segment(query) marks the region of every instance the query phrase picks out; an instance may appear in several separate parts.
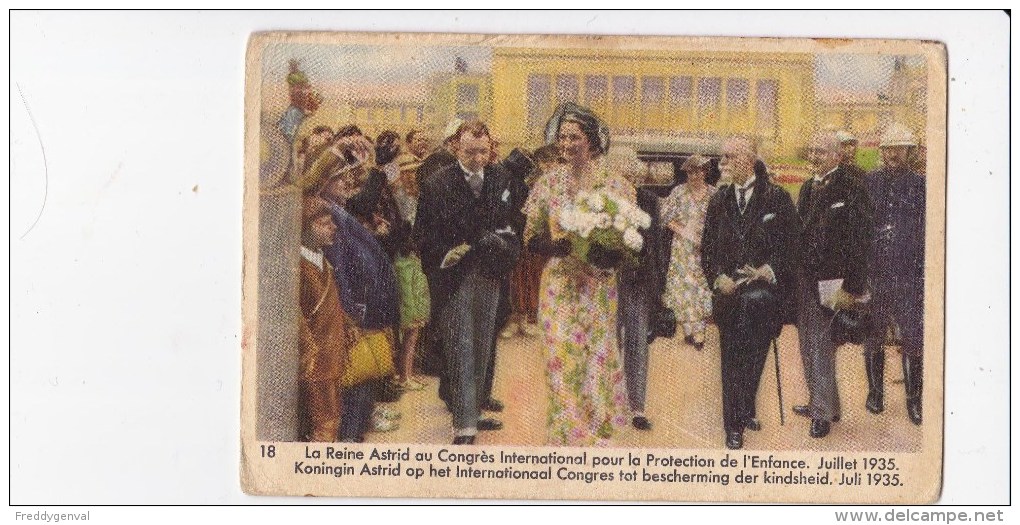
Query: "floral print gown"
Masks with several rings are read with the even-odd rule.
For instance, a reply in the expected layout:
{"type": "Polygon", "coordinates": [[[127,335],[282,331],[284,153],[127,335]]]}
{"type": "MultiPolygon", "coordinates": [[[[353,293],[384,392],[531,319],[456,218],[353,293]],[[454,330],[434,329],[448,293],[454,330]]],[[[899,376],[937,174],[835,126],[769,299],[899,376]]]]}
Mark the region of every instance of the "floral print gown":
{"type": "Polygon", "coordinates": [[[702,195],[698,196],[691,192],[686,184],[681,184],[675,187],[659,208],[663,226],[674,221],[678,222],[685,233],[681,234],[674,232],[663,302],[665,306],[673,310],[687,335],[704,332],[706,323],[711,314],[712,294],[701,267],[701,237],[709,202],[716,189],[709,185],[702,195]]]}
{"type": "MultiPolygon", "coordinates": [[[[548,351],[547,378],[551,396],[547,423],[549,444],[572,446],[607,446],[614,433],[627,424],[627,400],[624,374],[616,336],[617,290],[615,273],[598,269],[573,256],[562,258],[551,258],[542,272],[539,303],[539,321],[544,334],[544,346],[548,351]]],[[[555,170],[539,178],[530,194],[524,210],[527,215],[526,239],[549,230],[550,217],[557,217],[560,210],[572,202],[578,191],[600,187],[620,200],[636,201],[635,188],[621,177],[608,175],[602,167],[589,181],[578,181],[565,170],[555,170]]]]}

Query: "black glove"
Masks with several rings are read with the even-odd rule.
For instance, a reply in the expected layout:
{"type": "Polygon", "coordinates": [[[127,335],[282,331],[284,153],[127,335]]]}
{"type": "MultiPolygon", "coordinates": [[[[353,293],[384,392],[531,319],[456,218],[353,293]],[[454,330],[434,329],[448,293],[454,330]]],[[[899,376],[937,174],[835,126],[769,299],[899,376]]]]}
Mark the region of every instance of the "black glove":
{"type": "Polygon", "coordinates": [[[496,254],[506,250],[508,247],[508,242],[495,233],[489,232],[485,232],[475,244],[475,248],[480,252],[488,254],[496,254]]]}
{"type": "Polygon", "coordinates": [[[390,131],[385,131],[378,136],[375,147],[375,151],[376,165],[383,166],[390,163],[399,155],[400,149],[400,137],[396,132],[390,131]]]}
{"type": "Polygon", "coordinates": [[[497,234],[487,231],[474,245],[471,251],[476,252],[475,256],[478,258],[479,268],[482,275],[491,279],[500,279],[508,275],[515,265],[519,254],[519,245],[497,234]]]}
{"type": "Polygon", "coordinates": [[[623,259],[623,253],[618,250],[605,248],[598,244],[592,244],[589,249],[587,255],[587,259],[588,263],[598,268],[605,270],[610,270],[619,267],[623,259]]]}
{"type": "Polygon", "coordinates": [[[528,242],[528,249],[532,252],[537,254],[560,258],[568,256],[572,250],[572,243],[567,239],[561,239],[553,241],[549,233],[545,233],[532,237],[528,242]]]}

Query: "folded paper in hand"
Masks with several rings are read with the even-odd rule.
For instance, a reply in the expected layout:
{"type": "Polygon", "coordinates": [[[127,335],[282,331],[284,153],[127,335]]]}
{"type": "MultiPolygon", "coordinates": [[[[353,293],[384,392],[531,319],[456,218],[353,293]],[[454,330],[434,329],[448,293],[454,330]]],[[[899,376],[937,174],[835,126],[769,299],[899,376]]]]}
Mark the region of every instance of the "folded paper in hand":
{"type": "Polygon", "coordinates": [[[832,279],[818,282],[819,299],[821,304],[827,308],[834,309],[836,292],[842,288],[843,279],[832,279]]]}

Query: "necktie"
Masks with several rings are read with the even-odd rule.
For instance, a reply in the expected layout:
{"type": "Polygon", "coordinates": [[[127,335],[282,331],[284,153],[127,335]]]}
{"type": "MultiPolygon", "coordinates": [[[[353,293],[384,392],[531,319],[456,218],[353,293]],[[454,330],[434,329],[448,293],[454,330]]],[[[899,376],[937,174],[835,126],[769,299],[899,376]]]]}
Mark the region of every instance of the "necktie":
{"type": "Polygon", "coordinates": [[[742,215],[745,212],[747,203],[746,193],[750,187],[746,187],[744,188],[737,188],[737,201],[739,210],[742,215]]]}
{"type": "Polygon", "coordinates": [[[481,194],[483,183],[483,178],[481,173],[471,173],[468,179],[469,185],[477,199],[481,194]]]}

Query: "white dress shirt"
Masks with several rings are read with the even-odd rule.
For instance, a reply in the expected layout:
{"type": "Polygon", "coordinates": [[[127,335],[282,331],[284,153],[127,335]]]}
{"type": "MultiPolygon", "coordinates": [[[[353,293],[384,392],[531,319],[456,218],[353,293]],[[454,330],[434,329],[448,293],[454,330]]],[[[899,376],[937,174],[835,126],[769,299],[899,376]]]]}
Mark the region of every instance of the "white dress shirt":
{"type": "Polygon", "coordinates": [[[314,264],[321,272],[324,268],[324,256],[321,250],[317,251],[312,250],[301,244],[300,251],[303,258],[314,264]]]}

